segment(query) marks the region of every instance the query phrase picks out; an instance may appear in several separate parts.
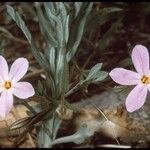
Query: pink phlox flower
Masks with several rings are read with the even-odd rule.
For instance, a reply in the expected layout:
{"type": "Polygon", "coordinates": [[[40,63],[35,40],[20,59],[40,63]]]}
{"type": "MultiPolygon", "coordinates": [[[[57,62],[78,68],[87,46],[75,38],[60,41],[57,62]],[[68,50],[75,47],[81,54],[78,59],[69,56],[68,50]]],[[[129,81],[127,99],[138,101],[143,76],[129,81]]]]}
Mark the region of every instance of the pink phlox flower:
{"type": "Polygon", "coordinates": [[[19,81],[26,73],[28,69],[29,65],[29,63],[27,59],[23,58],[19,58],[15,60],[10,69],[10,72],[8,66],[8,65],[4,57],[0,56],[0,94],[1,92],[0,99],[0,116],[2,117],[6,117],[6,116],[11,110],[13,106],[13,95],[21,99],[26,99],[34,95],[35,93],[33,86],[30,83],[26,82],[19,82],[19,81]]]}
{"type": "Polygon", "coordinates": [[[122,68],[116,68],[112,70],[109,74],[112,79],[117,83],[121,85],[136,85],[126,98],[126,102],[125,103],[127,111],[132,112],[137,110],[143,106],[145,102],[147,94],[147,91],[150,90],[150,78],[149,59],[149,55],[148,51],[146,47],[142,45],[136,45],[133,49],[131,57],[132,57],[132,61],[137,72],[132,71],[122,68]]]}

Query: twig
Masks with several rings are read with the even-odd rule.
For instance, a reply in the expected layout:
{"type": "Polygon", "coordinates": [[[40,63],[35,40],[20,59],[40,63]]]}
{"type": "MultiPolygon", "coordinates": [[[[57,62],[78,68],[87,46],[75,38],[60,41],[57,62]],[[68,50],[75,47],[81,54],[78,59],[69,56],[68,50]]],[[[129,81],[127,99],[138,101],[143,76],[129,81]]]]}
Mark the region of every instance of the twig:
{"type": "Polygon", "coordinates": [[[126,145],[122,145],[108,144],[101,144],[103,145],[99,145],[98,147],[109,148],[131,148],[131,146],[126,145]]]}

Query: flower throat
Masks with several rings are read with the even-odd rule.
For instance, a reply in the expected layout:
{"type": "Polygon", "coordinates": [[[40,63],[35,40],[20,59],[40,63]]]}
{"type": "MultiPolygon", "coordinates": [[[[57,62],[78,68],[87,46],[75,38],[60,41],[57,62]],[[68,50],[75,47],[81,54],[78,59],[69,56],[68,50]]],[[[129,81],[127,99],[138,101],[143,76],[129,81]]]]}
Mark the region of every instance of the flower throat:
{"type": "Polygon", "coordinates": [[[141,78],[141,82],[144,84],[149,84],[150,82],[150,77],[149,76],[145,76],[145,75],[141,78]]]}
{"type": "Polygon", "coordinates": [[[4,86],[6,89],[10,89],[12,86],[11,82],[9,81],[5,81],[4,86]]]}

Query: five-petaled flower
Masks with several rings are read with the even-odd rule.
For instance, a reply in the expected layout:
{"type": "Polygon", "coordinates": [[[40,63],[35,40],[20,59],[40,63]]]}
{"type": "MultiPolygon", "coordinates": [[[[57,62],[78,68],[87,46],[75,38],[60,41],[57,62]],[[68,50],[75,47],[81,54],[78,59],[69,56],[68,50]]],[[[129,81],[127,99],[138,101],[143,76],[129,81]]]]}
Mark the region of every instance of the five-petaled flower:
{"type": "Polygon", "coordinates": [[[4,57],[0,56],[0,94],[1,92],[0,101],[0,116],[2,117],[6,117],[6,116],[11,110],[13,106],[13,94],[17,97],[23,99],[29,98],[30,97],[34,95],[35,93],[34,89],[30,83],[26,82],[18,82],[26,73],[28,69],[29,65],[29,63],[27,59],[23,58],[19,58],[16,60],[15,60],[10,69],[10,71],[9,71],[7,62],[6,61],[4,57]]]}
{"type": "Polygon", "coordinates": [[[132,55],[132,61],[137,72],[130,71],[123,68],[116,68],[112,70],[109,74],[113,80],[117,83],[121,85],[136,85],[134,89],[131,91],[127,97],[125,104],[127,109],[127,111],[132,112],[139,109],[140,108],[144,105],[146,98],[148,89],[150,92],[150,78],[149,59],[149,55],[148,51],[146,47],[141,45],[137,45],[133,48],[132,55]]]}

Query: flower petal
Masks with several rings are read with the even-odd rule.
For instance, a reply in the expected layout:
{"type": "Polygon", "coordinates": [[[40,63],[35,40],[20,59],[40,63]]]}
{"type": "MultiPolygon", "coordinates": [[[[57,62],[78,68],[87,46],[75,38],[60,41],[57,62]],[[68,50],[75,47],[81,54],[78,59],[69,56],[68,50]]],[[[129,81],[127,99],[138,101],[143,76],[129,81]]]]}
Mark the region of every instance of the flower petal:
{"type": "Polygon", "coordinates": [[[35,93],[33,86],[29,83],[27,82],[18,82],[16,83],[15,84],[15,85],[13,89],[13,94],[17,97],[22,98],[20,99],[25,99],[30,97],[34,95],[35,93]]]}
{"type": "Polygon", "coordinates": [[[147,87],[150,92],[150,84],[147,84],[147,87]]]}
{"type": "Polygon", "coordinates": [[[132,112],[140,108],[144,105],[146,99],[147,93],[147,87],[144,85],[140,84],[136,86],[129,94],[127,98],[125,103],[127,110],[127,111],[132,112]]]}
{"type": "Polygon", "coordinates": [[[4,91],[6,89],[0,85],[0,93],[4,91]]]}
{"type": "Polygon", "coordinates": [[[112,70],[109,74],[113,80],[117,83],[121,85],[135,85],[139,83],[140,75],[138,73],[128,70],[127,70],[123,68],[116,68],[112,70]]]}
{"type": "Polygon", "coordinates": [[[6,116],[11,110],[13,106],[13,96],[11,92],[12,91],[6,90],[8,91],[3,91],[0,98],[0,116],[2,117],[6,117],[6,116]]]}
{"type": "Polygon", "coordinates": [[[149,71],[149,55],[148,51],[146,47],[141,45],[137,45],[133,48],[132,55],[132,60],[135,67],[135,68],[140,75],[148,75],[149,71]]]}
{"type": "Polygon", "coordinates": [[[8,65],[4,57],[2,56],[0,56],[0,81],[3,82],[3,81],[8,79],[8,65]]]}
{"type": "Polygon", "coordinates": [[[16,82],[20,80],[26,73],[28,69],[29,65],[29,63],[27,59],[25,58],[17,58],[19,59],[15,60],[10,69],[9,76],[12,81],[16,82]]]}

